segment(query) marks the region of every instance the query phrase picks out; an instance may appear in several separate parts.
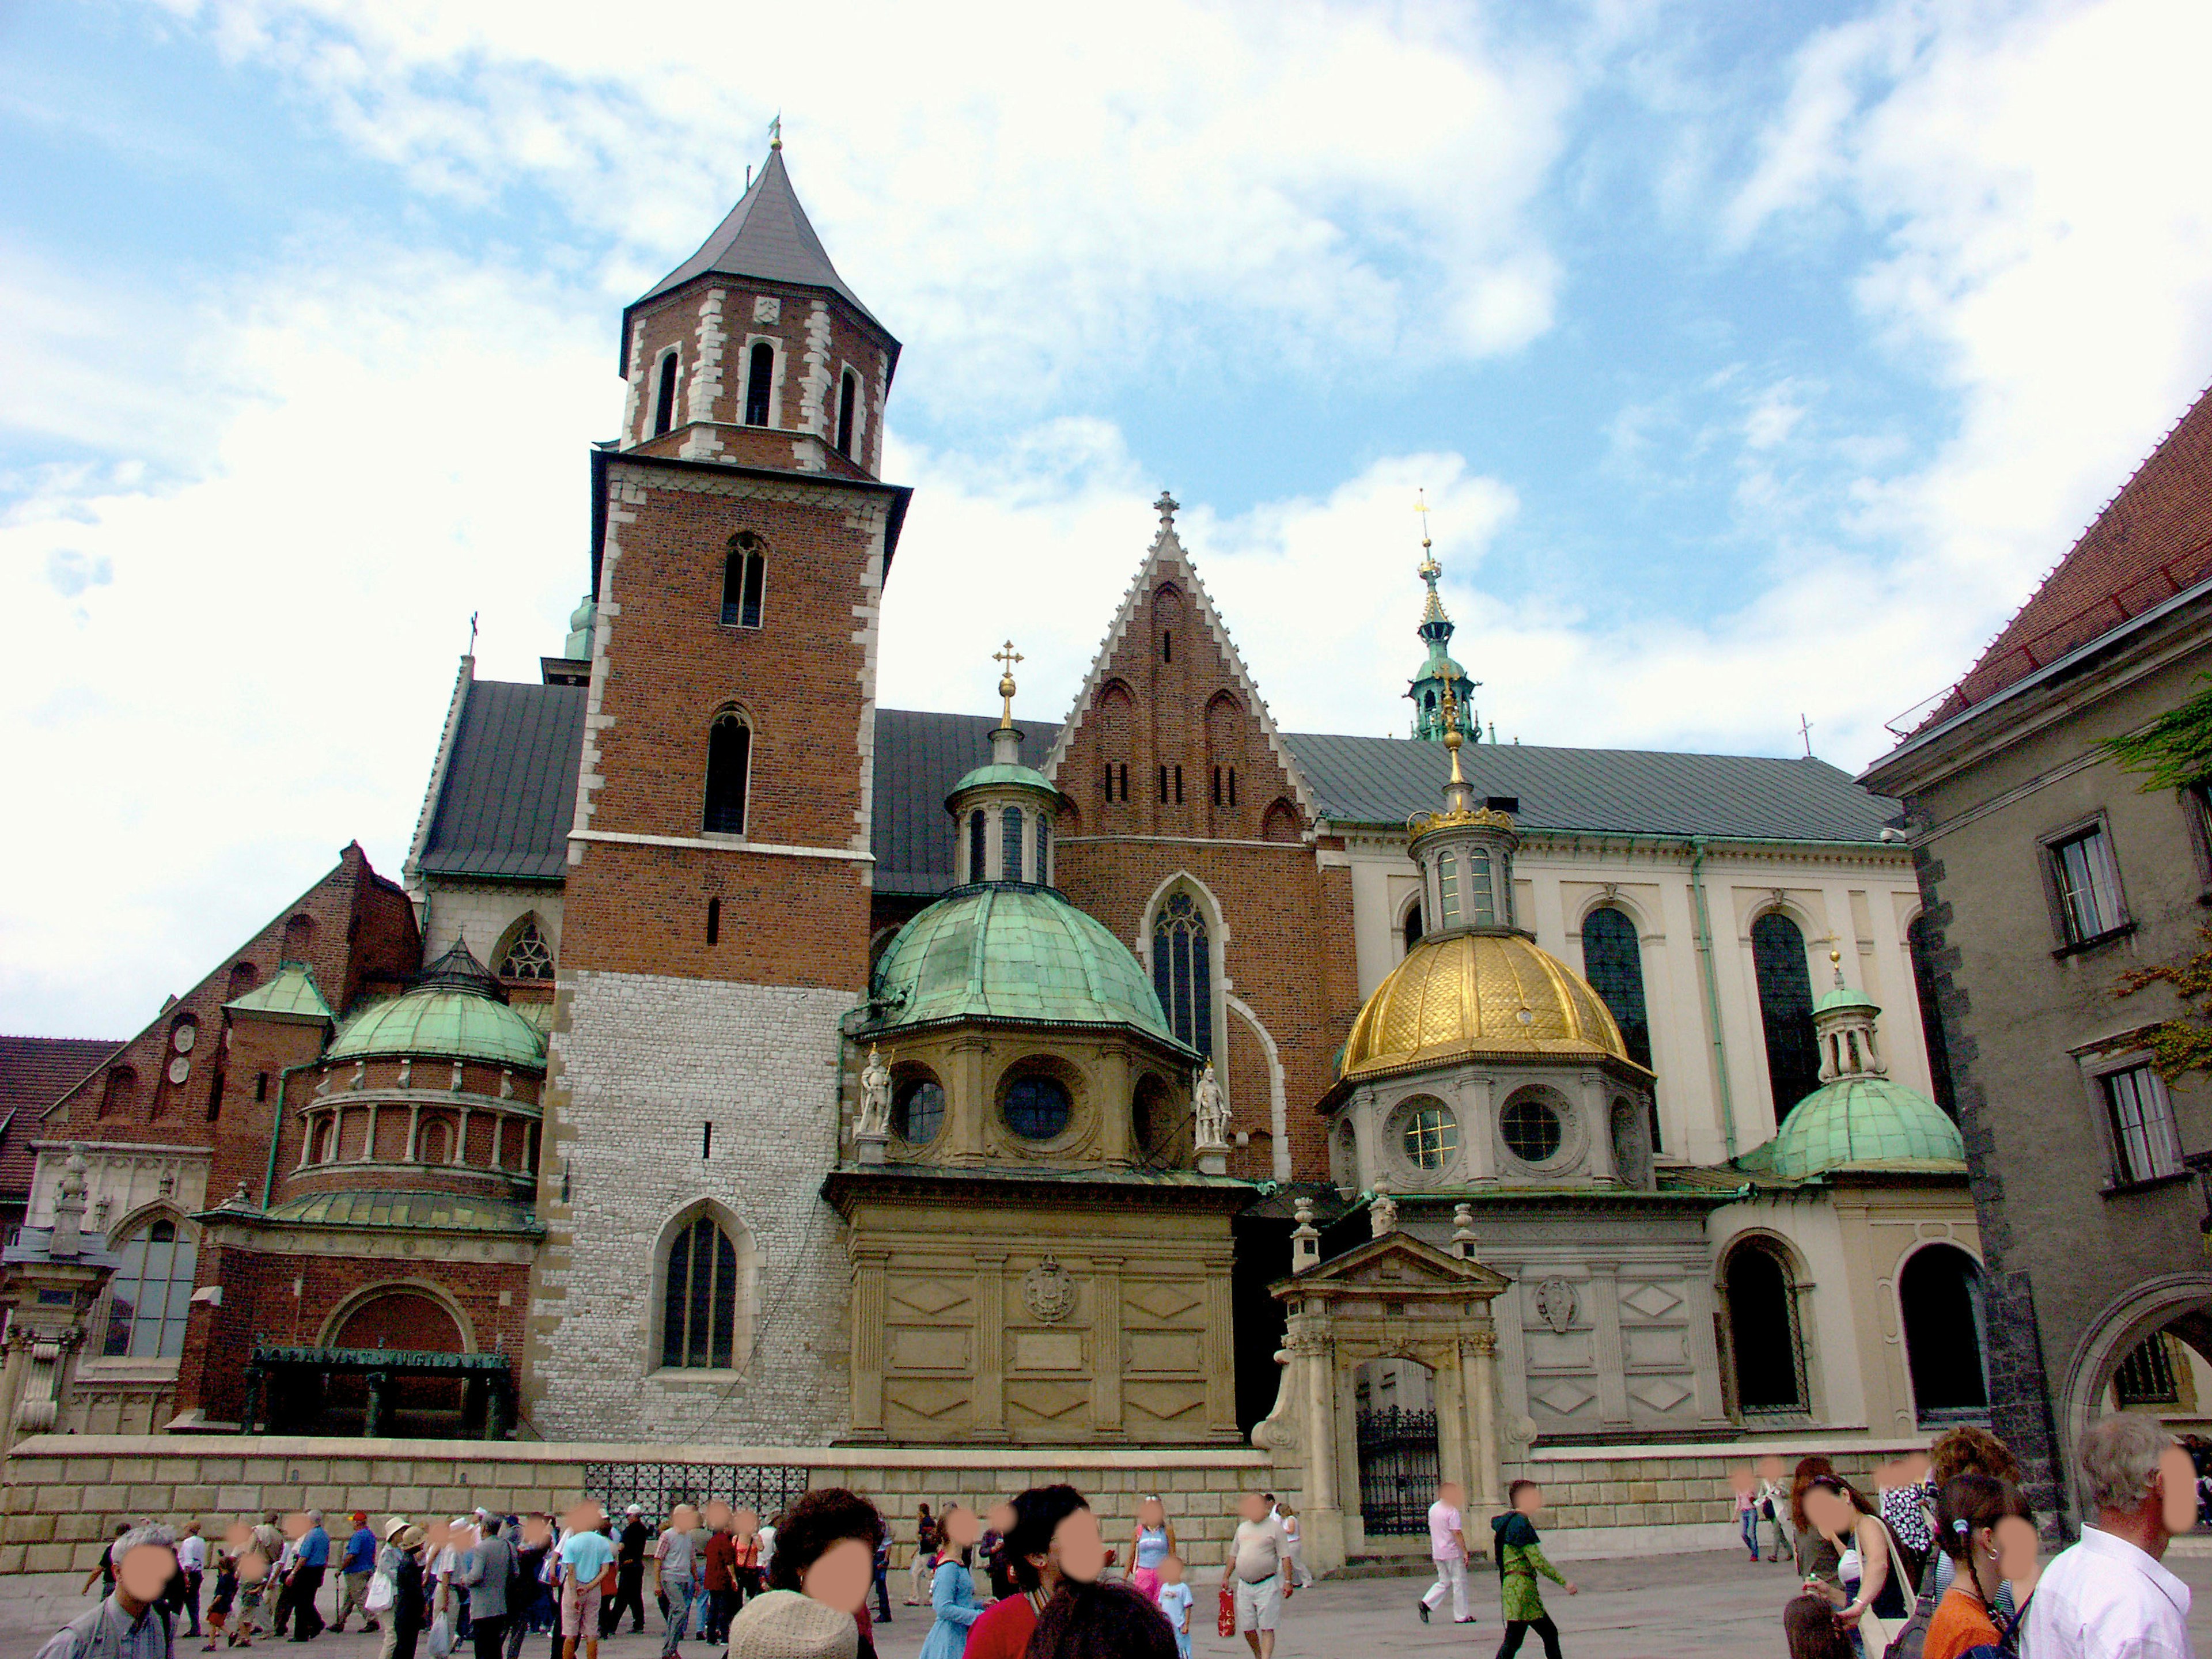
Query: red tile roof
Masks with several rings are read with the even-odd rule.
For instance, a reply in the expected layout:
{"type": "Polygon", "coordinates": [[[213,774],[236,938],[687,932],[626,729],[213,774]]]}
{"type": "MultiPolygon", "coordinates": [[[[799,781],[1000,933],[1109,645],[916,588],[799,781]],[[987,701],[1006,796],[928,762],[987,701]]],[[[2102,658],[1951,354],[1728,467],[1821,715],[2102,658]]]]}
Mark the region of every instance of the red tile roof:
{"type": "Polygon", "coordinates": [[[2212,389],[2208,389],[2185,414],[1966,674],[1922,724],[1933,724],[1980,702],[2212,574],[2212,389]]]}
{"type": "Polygon", "coordinates": [[[40,1137],[40,1115],[123,1045],[119,1040],[0,1036],[0,1200],[20,1199],[29,1191],[35,1159],[30,1143],[40,1137]]]}

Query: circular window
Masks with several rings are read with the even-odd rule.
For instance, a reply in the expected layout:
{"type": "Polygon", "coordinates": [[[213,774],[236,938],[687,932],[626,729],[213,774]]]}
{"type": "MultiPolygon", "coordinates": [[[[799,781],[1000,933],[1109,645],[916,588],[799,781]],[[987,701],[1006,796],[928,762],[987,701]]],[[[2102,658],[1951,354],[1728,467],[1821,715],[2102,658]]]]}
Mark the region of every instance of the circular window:
{"type": "Polygon", "coordinates": [[[934,1139],[942,1127],[945,1107],[945,1094],[940,1085],[932,1079],[924,1077],[909,1079],[899,1088],[894,1100],[891,1116],[891,1132],[904,1142],[921,1146],[934,1139]]]}
{"type": "Polygon", "coordinates": [[[1066,1088],[1057,1079],[1047,1074],[1027,1073],[1015,1079],[1006,1089],[1003,1110],[1006,1124],[1017,1134],[1031,1140],[1049,1140],[1064,1132],[1072,1116],[1072,1099],[1066,1088]]]}
{"type": "Polygon", "coordinates": [[[1509,1103],[1502,1116],[1502,1131],[1506,1145],[1514,1156],[1527,1164],[1542,1164],[1558,1154],[1564,1139],[1564,1127],[1558,1110],[1539,1098],[1525,1097],[1509,1103]]]}
{"type": "Polygon", "coordinates": [[[1402,1149],[1407,1160],[1419,1169],[1431,1171],[1441,1170],[1448,1164],[1458,1146],[1456,1118],[1448,1108],[1430,1105],[1411,1112],[1401,1121],[1401,1130],[1402,1149]]]}

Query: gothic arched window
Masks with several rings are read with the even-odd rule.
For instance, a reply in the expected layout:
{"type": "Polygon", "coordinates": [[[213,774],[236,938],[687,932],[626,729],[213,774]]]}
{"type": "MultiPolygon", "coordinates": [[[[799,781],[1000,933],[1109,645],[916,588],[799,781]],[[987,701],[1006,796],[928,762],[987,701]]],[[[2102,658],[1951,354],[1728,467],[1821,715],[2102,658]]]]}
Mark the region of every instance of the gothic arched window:
{"type": "Polygon", "coordinates": [[[726,563],[720,618],[723,625],[757,629],[763,625],[764,578],[764,544],[754,533],[743,531],[731,538],[726,563]]]}
{"type": "Polygon", "coordinates": [[[1424,927],[1421,905],[1417,902],[1408,908],[1403,921],[1403,933],[1405,947],[1409,951],[1423,938],[1424,927]]]}
{"type": "Polygon", "coordinates": [[[1725,1272],[1729,1341],[1738,1409],[1746,1415],[1808,1410],[1794,1279],[1789,1266],[1775,1250],[1757,1242],[1746,1242],[1730,1253],[1725,1272]]]}
{"type": "Polygon", "coordinates": [[[1002,809],[1002,878],[1008,881],[1024,880],[1022,852],[1023,845],[1024,812],[1018,807],[1009,805],[1002,809]]]}
{"type": "Polygon", "coordinates": [[[1620,1025],[1630,1059],[1649,1070],[1651,1066],[1650,1030],[1638,932],[1633,921],[1616,907],[1604,906],[1592,911],[1583,921],[1582,937],[1585,975],[1620,1025]]]}
{"type": "Polygon", "coordinates": [[[755,343],[749,353],[746,392],[744,412],[744,424],[765,427],[769,423],[770,408],[775,364],[775,354],[772,345],[764,341],[755,343]]]}
{"type": "Polygon", "coordinates": [[[858,377],[848,369],[843,374],[840,390],[837,417],[836,447],[840,453],[849,458],[852,453],[857,410],[858,377]]]}
{"type": "Polygon", "coordinates": [[[672,349],[664,355],[659,364],[653,421],[653,436],[665,434],[672,428],[677,386],[679,370],[679,355],[672,349]]]}
{"type": "Polygon", "coordinates": [[[175,1221],[161,1218],[134,1233],[118,1249],[119,1264],[111,1283],[108,1317],[101,1350],[103,1357],[173,1358],[181,1353],[197,1264],[197,1243],[181,1235],[175,1221]]]}
{"type": "Polygon", "coordinates": [[[1170,1029],[1176,1038],[1207,1057],[1212,1054],[1210,945],[1205,923],[1190,893],[1179,891],[1168,898],[1156,921],[1153,938],[1152,968],[1155,991],[1170,1029]]]}
{"type": "Polygon", "coordinates": [[[1777,1122],[1819,1084],[1819,1058],[1812,1022],[1812,996],[1804,939],[1799,927],[1780,911],[1771,911],[1756,920],[1751,930],[1754,966],[1777,1122]]]}
{"type": "Polygon", "coordinates": [[[526,918],[513,936],[497,970],[502,977],[528,980],[552,980],[555,976],[555,964],[550,949],[534,915],[526,918]]]}
{"type": "Polygon", "coordinates": [[[669,1247],[665,1267],[661,1364],[664,1367],[731,1369],[734,1366],[738,1284],[738,1253],[730,1235],[709,1215],[702,1213],[678,1233],[669,1247]]]}
{"type": "Polygon", "coordinates": [[[978,807],[970,813],[969,823],[969,882],[981,882],[986,878],[987,817],[983,810],[978,807]]]}
{"type": "Polygon", "coordinates": [[[1440,855],[1437,861],[1440,912],[1443,925],[1448,928],[1459,924],[1461,912],[1456,858],[1447,851],[1440,855]]]}
{"type": "Polygon", "coordinates": [[[745,832],[750,763],[750,730],[741,716],[732,711],[718,717],[710,728],[702,828],[708,832],[741,835],[745,832]]]}

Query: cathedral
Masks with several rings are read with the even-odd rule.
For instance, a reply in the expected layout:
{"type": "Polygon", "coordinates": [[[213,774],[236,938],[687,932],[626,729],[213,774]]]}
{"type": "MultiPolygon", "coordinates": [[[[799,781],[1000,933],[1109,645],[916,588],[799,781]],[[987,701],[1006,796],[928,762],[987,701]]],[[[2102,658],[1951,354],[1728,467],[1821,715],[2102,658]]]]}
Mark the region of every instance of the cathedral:
{"type": "Polygon", "coordinates": [[[1409,585],[1405,738],[1281,731],[1206,591],[1168,495],[1071,707],[1044,719],[1021,707],[1014,648],[976,667],[977,715],[886,709],[875,697],[880,618],[911,492],[878,476],[899,341],[841,278],[798,200],[779,144],[723,223],[621,319],[622,431],[594,448],[585,595],[537,683],[480,681],[463,658],[404,867],[380,873],[358,848],[8,1137],[36,1158],[11,1273],[83,1230],[112,1267],[47,1372],[9,1368],[8,1418],[95,1431],[477,1437],[682,1445],[1266,1449],[1325,1560],[1412,1539],[1440,1471],[1492,1498],[1513,1474],[1625,1447],[1899,1446],[1987,1411],[1978,1242],[1940,1058],[1931,1071],[1919,893],[1894,806],[1818,760],[1579,749],[1486,742],[1426,545],[1409,585]]]}

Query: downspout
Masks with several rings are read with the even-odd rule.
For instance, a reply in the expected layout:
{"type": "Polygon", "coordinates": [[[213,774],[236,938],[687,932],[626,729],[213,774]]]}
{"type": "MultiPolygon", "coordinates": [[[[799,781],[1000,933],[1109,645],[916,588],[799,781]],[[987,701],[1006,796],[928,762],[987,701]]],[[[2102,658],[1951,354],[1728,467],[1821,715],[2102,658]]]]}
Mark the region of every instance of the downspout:
{"type": "Polygon", "coordinates": [[[322,1063],[322,1057],[318,1055],[317,1059],[281,1070],[276,1091],[274,1115],[260,1207],[265,1214],[270,1206],[283,1124],[284,1120],[286,1091],[290,1077],[322,1063]]]}
{"type": "Polygon", "coordinates": [[[1690,869],[1697,945],[1711,1045],[1712,1048],[1728,1157],[1732,1162],[1737,1152],[1737,1139],[1718,997],[1707,902],[1701,875],[1705,853],[1705,837],[1693,836],[1688,838],[1692,854],[1690,869]]]}

